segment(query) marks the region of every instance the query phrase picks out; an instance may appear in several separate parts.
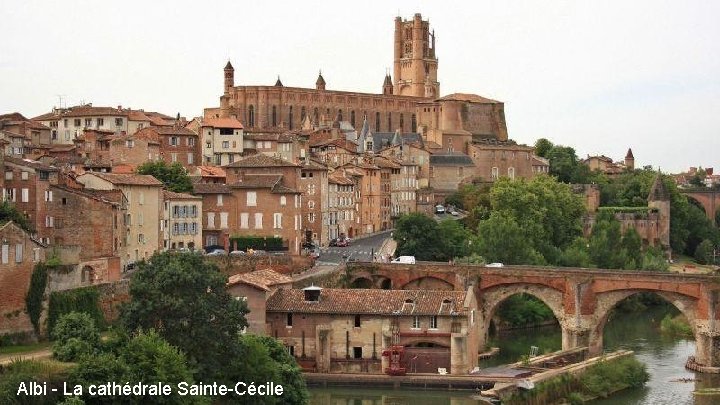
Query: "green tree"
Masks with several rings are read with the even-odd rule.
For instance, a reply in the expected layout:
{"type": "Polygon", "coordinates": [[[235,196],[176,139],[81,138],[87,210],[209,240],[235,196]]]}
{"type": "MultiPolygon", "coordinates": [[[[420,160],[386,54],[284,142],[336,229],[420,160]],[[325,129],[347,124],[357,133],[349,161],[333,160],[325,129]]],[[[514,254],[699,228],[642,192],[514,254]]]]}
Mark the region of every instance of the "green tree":
{"type": "Polygon", "coordinates": [[[637,231],[633,228],[629,228],[625,232],[622,238],[621,246],[625,253],[627,260],[623,267],[626,269],[637,269],[641,267],[643,262],[642,240],[637,231]]]}
{"type": "Polygon", "coordinates": [[[181,254],[165,252],[155,254],[147,261],[140,262],[139,267],[131,279],[130,288],[131,299],[122,309],[121,320],[129,331],[154,329],[171,344],[185,353],[191,366],[204,378],[232,378],[232,373],[225,369],[228,348],[232,347],[240,330],[247,325],[245,315],[248,311],[243,301],[233,299],[226,291],[227,277],[220,273],[217,267],[205,261],[203,257],[192,253],[181,254]]]}
{"type": "Polygon", "coordinates": [[[267,349],[270,357],[275,363],[278,369],[280,384],[284,387],[283,404],[294,404],[298,405],[307,403],[309,397],[302,372],[295,360],[288,352],[286,348],[278,340],[271,337],[263,336],[253,336],[260,340],[267,349]]]}
{"type": "Polygon", "coordinates": [[[669,268],[669,264],[662,251],[658,248],[650,247],[643,254],[643,258],[642,263],[640,267],[641,270],[660,271],[667,271],[669,268]]]}
{"type": "Polygon", "coordinates": [[[588,241],[584,237],[579,237],[562,251],[559,261],[560,265],[568,267],[582,267],[584,268],[591,267],[591,261],[589,251],[588,241]]]}
{"type": "Polygon", "coordinates": [[[507,264],[543,264],[544,260],[541,254],[535,250],[527,240],[526,230],[522,228],[514,218],[505,212],[494,211],[488,220],[481,222],[478,227],[478,231],[477,248],[479,253],[491,262],[499,262],[507,264]]]}
{"type": "MultiPolygon", "coordinates": [[[[129,370],[128,365],[114,354],[110,353],[101,353],[97,355],[82,357],[77,366],[73,370],[68,378],[68,384],[72,386],[79,385],[86,387],[90,385],[95,385],[104,384],[108,382],[116,382],[121,383],[128,382],[129,370]]],[[[126,404],[133,403],[130,398],[118,396],[105,396],[101,397],[85,398],[91,400],[93,404],[126,404]]]]}
{"type": "Polygon", "coordinates": [[[438,232],[435,240],[441,244],[441,254],[434,259],[444,261],[459,257],[463,257],[469,254],[471,233],[461,225],[459,221],[448,219],[441,222],[438,226],[438,232]]]}
{"type": "Polygon", "coordinates": [[[545,158],[547,158],[550,152],[554,148],[554,144],[546,138],[541,138],[536,141],[534,148],[535,148],[534,152],[536,155],[545,158]]]}
{"type": "Polygon", "coordinates": [[[10,221],[12,221],[21,228],[30,233],[34,233],[34,227],[29,218],[20,213],[13,204],[7,201],[3,201],[5,202],[0,203],[0,225],[4,224],[10,221]]]}
{"type": "Polygon", "coordinates": [[[52,331],[53,345],[53,354],[58,360],[67,362],[76,360],[85,355],[91,355],[97,352],[100,346],[100,336],[97,328],[92,318],[87,313],[71,312],[60,317],[52,331]]]}
{"type": "Polygon", "coordinates": [[[177,389],[178,383],[182,382],[193,383],[193,377],[187,365],[185,357],[178,349],[172,346],[155,331],[141,332],[131,339],[122,351],[120,361],[128,366],[126,380],[133,381],[153,382],[160,381],[173,387],[171,395],[152,397],[134,396],[134,401],[141,403],[174,404],[193,404],[206,402],[204,398],[189,396],[180,396],[177,389]]]}
{"type": "Polygon", "coordinates": [[[697,262],[701,264],[709,264],[713,262],[713,258],[714,246],[710,240],[706,239],[699,244],[697,246],[694,253],[694,257],[697,262]]]}
{"type": "Polygon", "coordinates": [[[392,235],[398,245],[396,251],[396,255],[410,255],[415,256],[417,260],[433,260],[442,255],[442,242],[438,240],[438,223],[433,219],[421,213],[413,213],[401,216],[397,221],[395,230],[392,235]]]}
{"type": "Polygon", "coordinates": [[[613,269],[623,269],[627,261],[627,255],[621,244],[622,238],[621,225],[610,213],[602,212],[598,214],[592,230],[589,242],[589,251],[590,257],[593,263],[600,268],[613,269]]]}
{"type": "Polygon", "coordinates": [[[152,175],[163,183],[167,189],[174,192],[185,193],[192,192],[193,188],[192,183],[185,169],[179,162],[175,162],[169,165],[160,159],[159,161],[148,161],[141,165],[136,170],[138,174],[152,175]]]}

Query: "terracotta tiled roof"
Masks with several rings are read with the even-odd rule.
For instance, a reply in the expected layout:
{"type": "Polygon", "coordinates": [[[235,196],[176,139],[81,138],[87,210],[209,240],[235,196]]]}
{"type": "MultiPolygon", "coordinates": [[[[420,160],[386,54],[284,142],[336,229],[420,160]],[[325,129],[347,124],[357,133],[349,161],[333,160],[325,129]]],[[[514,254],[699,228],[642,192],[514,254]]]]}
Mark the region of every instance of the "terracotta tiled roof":
{"type": "Polygon", "coordinates": [[[483,97],[475,94],[461,93],[454,93],[447,95],[436,100],[447,100],[464,101],[477,103],[490,104],[494,104],[501,103],[499,101],[483,97]]]}
{"type": "Polygon", "coordinates": [[[324,164],[314,159],[309,159],[301,163],[301,169],[304,170],[328,170],[328,167],[324,164]]]}
{"type": "Polygon", "coordinates": [[[244,138],[257,141],[276,141],[280,138],[280,134],[278,133],[256,133],[254,134],[246,134],[244,138]]]}
{"type": "Polygon", "coordinates": [[[281,181],[282,176],[276,175],[245,175],[238,179],[238,181],[227,185],[232,188],[270,188],[274,187],[277,183],[281,181]]]}
{"type": "Polygon", "coordinates": [[[226,184],[210,183],[193,183],[193,189],[194,193],[199,194],[230,194],[231,192],[230,188],[226,184]]]}
{"type": "Polygon", "coordinates": [[[224,167],[238,168],[247,167],[298,167],[298,165],[288,161],[278,158],[266,155],[260,153],[246,157],[240,160],[230,164],[224,167]]]}
{"type": "Polygon", "coordinates": [[[128,119],[134,121],[145,121],[149,122],[151,121],[149,117],[142,111],[136,110],[131,110],[128,114],[128,119]]]}
{"type": "Polygon", "coordinates": [[[261,270],[245,273],[237,274],[230,277],[227,284],[232,285],[242,283],[252,285],[269,292],[269,287],[274,285],[291,283],[292,279],[291,277],[278,273],[270,269],[265,269],[261,270]]]}
{"type": "Polygon", "coordinates": [[[328,180],[330,184],[349,185],[351,185],[355,183],[350,179],[344,176],[339,172],[341,171],[335,171],[328,176],[328,180]]]}
{"type": "Polygon", "coordinates": [[[222,168],[213,166],[197,166],[196,169],[199,176],[206,177],[222,177],[222,178],[226,177],[226,172],[222,168]]]}
{"type": "Polygon", "coordinates": [[[374,161],[375,165],[381,168],[392,168],[397,169],[401,167],[401,166],[393,162],[386,158],[382,157],[376,157],[374,161]]]}
{"type": "Polygon", "coordinates": [[[462,313],[466,311],[463,307],[466,292],[457,291],[399,290],[367,289],[321,289],[319,301],[315,302],[305,301],[303,290],[293,289],[279,289],[267,300],[267,312],[325,313],[330,314],[366,314],[389,315],[449,315],[453,312],[462,313]]]}
{"type": "Polygon", "coordinates": [[[150,175],[130,174],[104,173],[94,172],[91,174],[116,185],[133,185],[156,186],[161,186],[164,184],[154,177],[150,175]]]}
{"type": "Polygon", "coordinates": [[[5,163],[11,163],[15,164],[29,167],[40,170],[49,171],[58,171],[58,168],[53,166],[48,165],[35,160],[18,158],[10,156],[5,156],[4,159],[5,163]]]}
{"type": "Polygon", "coordinates": [[[203,120],[201,126],[203,127],[226,128],[242,129],[244,128],[241,122],[236,119],[232,118],[212,118],[203,120]]]}
{"type": "Polygon", "coordinates": [[[201,199],[202,197],[189,194],[185,193],[179,193],[168,190],[163,190],[163,199],[166,200],[178,200],[197,199],[201,199]]]}

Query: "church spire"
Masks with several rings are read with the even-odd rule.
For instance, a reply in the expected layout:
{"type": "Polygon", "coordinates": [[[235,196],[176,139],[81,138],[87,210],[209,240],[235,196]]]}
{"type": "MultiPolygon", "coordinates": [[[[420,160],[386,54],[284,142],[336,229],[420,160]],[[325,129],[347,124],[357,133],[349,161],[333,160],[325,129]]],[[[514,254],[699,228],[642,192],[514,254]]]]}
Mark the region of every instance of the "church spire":
{"type": "Polygon", "coordinates": [[[316,89],[319,90],[325,90],[326,84],[325,79],[323,78],[321,70],[320,69],[318,77],[316,81],[316,89]]]}

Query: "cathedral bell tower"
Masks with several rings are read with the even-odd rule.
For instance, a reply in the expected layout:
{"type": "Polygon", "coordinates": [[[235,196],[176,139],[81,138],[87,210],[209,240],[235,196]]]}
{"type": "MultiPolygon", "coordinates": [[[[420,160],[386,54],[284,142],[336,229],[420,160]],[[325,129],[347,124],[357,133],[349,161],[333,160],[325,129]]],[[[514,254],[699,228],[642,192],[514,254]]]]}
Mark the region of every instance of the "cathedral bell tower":
{"type": "Polygon", "coordinates": [[[429,21],[423,21],[421,14],[417,13],[412,20],[402,20],[400,16],[395,19],[394,52],[394,94],[398,95],[433,98],[439,97],[440,92],[439,83],[437,79],[438,60],[435,53],[435,36],[434,31],[430,31],[429,21]]]}
{"type": "Polygon", "coordinates": [[[234,86],[234,69],[232,65],[229,60],[228,61],[224,69],[224,94],[226,95],[230,93],[230,91],[234,86]]]}

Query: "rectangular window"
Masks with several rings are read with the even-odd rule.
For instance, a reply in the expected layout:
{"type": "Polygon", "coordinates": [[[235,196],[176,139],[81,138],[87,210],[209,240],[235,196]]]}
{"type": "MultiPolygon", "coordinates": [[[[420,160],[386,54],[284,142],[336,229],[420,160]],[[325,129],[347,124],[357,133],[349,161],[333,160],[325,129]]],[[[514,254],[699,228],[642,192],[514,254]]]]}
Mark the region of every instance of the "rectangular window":
{"type": "Polygon", "coordinates": [[[143,244],[144,244],[145,241],[144,234],[138,234],[138,243],[143,244]]]}
{"type": "Polygon", "coordinates": [[[249,213],[241,213],[240,218],[240,228],[243,229],[248,229],[249,227],[249,213]]]}
{"type": "Polygon", "coordinates": [[[9,245],[7,244],[3,244],[2,247],[1,260],[2,264],[8,264],[9,260],[9,245]]]}
{"type": "Polygon", "coordinates": [[[177,163],[177,157],[178,157],[177,153],[171,153],[171,162],[175,163],[176,161],[177,163]]]}
{"type": "Polygon", "coordinates": [[[22,171],[21,174],[21,179],[24,180],[28,180],[29,176],[29,173],[25,171],[22,171]]]}
{"type": "Polygon", "coordinates": [[[217,206],[223,206],[223,196],[222,194],[218,194],[217,197],[217,206]]]}
{"type": "Polygon", "coordinates": [[[139,197],[139,204],[142,205],[144,204],[144,192],[140,192],[139,197]]]}
{"type": "Polygon", "coordinates": [[[287,315],[286,322],[286,326],[288,327],[292,327],[293,325],[293,315],[292,313],[288,313],[287,315]]]}
{"type": "Polygon", "coordinates": [[[169,142],[171,146],[177,146],[178,144],[178,138],[176,137],[170,137],[170,142],[169,142]]]}
{"type": "Polygon", "coordinates": [[[247,192],[247,206],[256,206],[257,204],[256,199],[257,197],[256,192],[247,192]]]}
{"type": "Polygon", "coordinates": [[[46,219],[45,224],[47,228],[51,228],[54,227],[54,217],[50,216],[46,216],[46,219]]]}
{"type": "Polygon", "coordinates": [[[356,359],[361,359],[363,358],[362,353],[362,347],[353,347],[353,358],[356,359]]]}
{"type": "Polygon", "coordinates": [[[215,213],[213,212],[208,212],[207,215],[207,227],[211,229],[215,227],[215,213]]]}
{"type": "Polygon", "coordinates": [[[96,119],[97,125],[97,127],[103,126],[104,124],[104,119],[102,118],[98,118],[96,119]]]}
{"type": "Polygon", "coordinates": [[[354,327],[358,328],[361,327],[361,319],[360,315],[355,315],[354,320],[354,327]]]}
{"type": "Polygon", "coordinates": [[[21,263],[23,260],[23,245],[22,243],[18,243],[17,245],[16,243],[15,256],[15,262],[17,263],[21,263]]]}
{"type": "Polygon", "coordinates": [[[282,227],[282,213],[274,213],[273,216],[274,228],[277,229],[281,229],[282,227]]]}
{"type": "Polygon", "coordinates": [[[229,141],[222,141],[222,148],[224,149],[228,149],[229,147],[229,141]]]}
{"type": "Polygon", "coordinates": [[[187,161],[189,165],[195,164],[194,163],[194,154],[192,153],[187,153],[187,161]]]}
{"type": "MultiPolygon", "coordinates": [[[[29,189],[25,188],[21,189],[21,202],[29,202],[29,189]]],[[[46,193],[47,195],[47,190],[46,193]]],[[[47,202],[47,199],[46,200],[47,202]]]]}
{"type": "Polygon", "coordinates": [[[225,229],[228,228],[228,213],[226,212],[221,212],[220,215],[220,227],[221,229],[225,229]]]}
{"type": "Polygon", "coordinates": [[[419,329],[420,327],[420,317],[418,316],[414,316],[412,322],[412,328],[415,329],[419,329]]]}
{"type": "Polygon", "coordinates": [[[178,235],[179,233],[179,223],[174,223],[173,226],[173,235],[178,235]]]}
{"type": "Polygon", "coordinates": [[[430,329],[437,329],[438,327],[438,320],[437,316],[431,316],[430,319],[430,329]]]}
{"type": "Polygon", "coordinates": [[[13,172],[11,171],[6,171],[5,174],[5,180],[12,180],[13,178],[13,172]]]}
{"type": "Polygon", "coordinates": [[[255,223],[255,229],[262,229],[263,227],[263,213],[255,213],[254,217],[255,223]]]}

